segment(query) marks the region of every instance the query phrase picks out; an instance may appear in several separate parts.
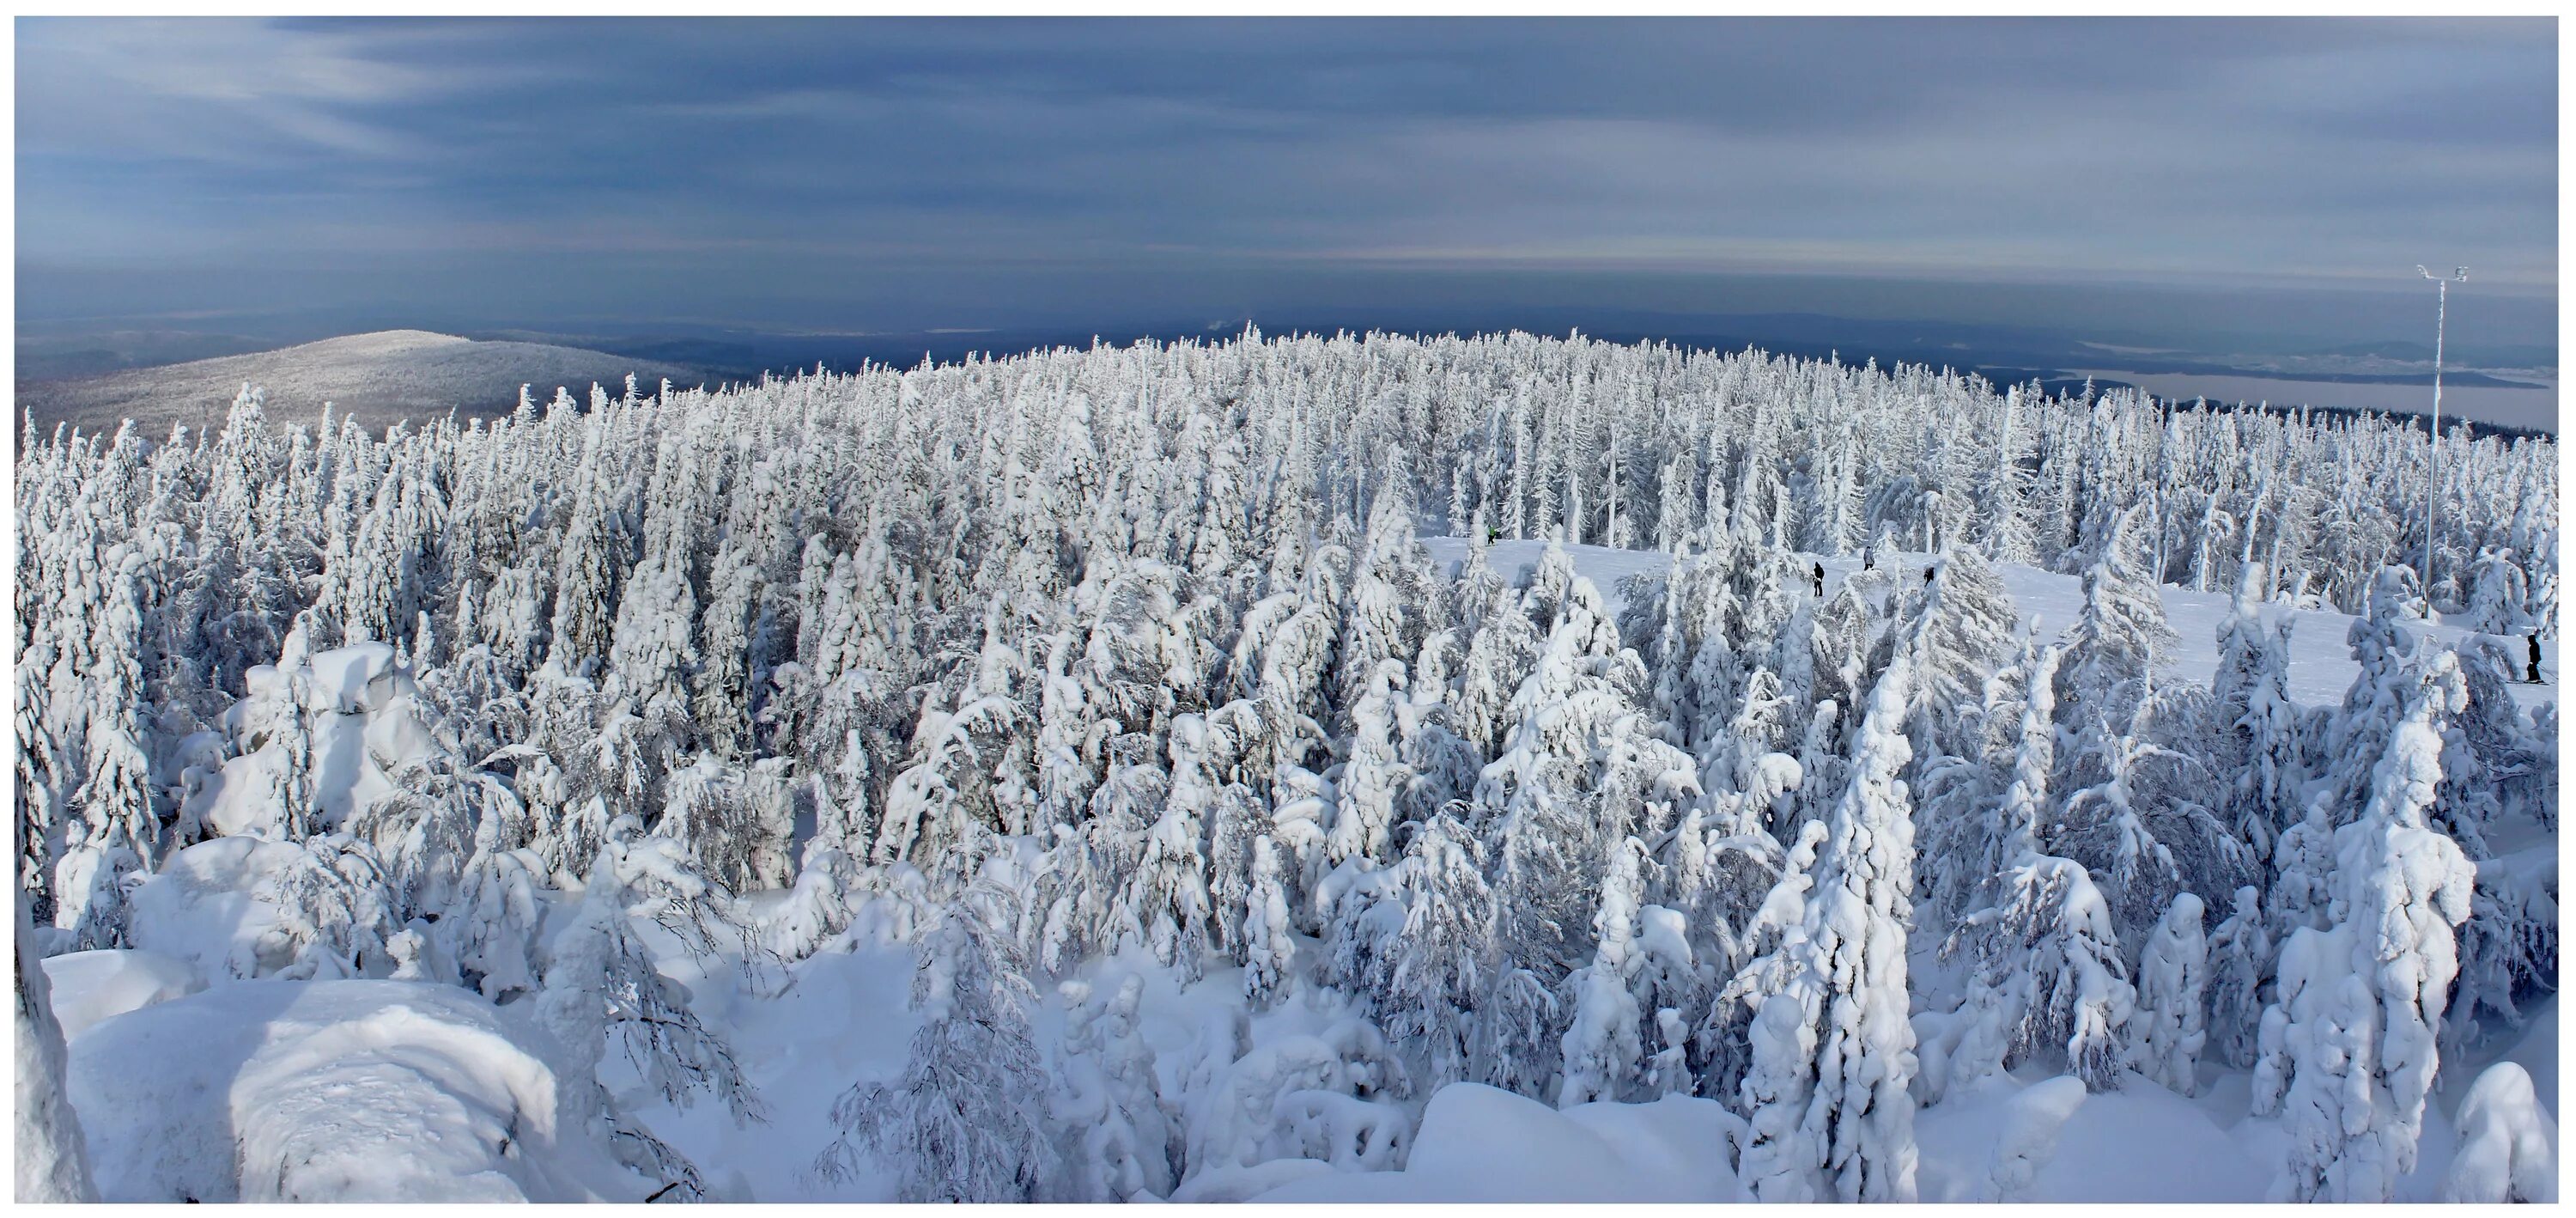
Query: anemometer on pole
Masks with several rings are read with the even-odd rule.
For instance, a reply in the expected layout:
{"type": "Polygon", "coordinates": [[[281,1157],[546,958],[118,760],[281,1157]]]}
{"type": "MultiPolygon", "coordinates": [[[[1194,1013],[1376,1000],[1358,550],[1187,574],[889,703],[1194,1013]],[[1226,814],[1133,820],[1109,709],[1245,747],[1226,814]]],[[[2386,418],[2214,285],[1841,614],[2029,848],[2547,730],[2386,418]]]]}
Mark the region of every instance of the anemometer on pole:
{"type": "Polygon", "coordinates": [[[2418,271],[2422,277],[2437,284],[2437,325],[2433,407],[2430,430],[2432,442],[2430,473],[2427,492],[2427,518],[2420,584],[2430,612],[2431,574],[2435,533],[2435,518],[2438,510],[2440,439],[2440,408],[2442,381],[2443,339],[2446,320],[2447,288],[2451,282],[2467,282],[2466,268],[2457,266],[2449,279],[2438,276],[2419,264],[2418,271]]]}

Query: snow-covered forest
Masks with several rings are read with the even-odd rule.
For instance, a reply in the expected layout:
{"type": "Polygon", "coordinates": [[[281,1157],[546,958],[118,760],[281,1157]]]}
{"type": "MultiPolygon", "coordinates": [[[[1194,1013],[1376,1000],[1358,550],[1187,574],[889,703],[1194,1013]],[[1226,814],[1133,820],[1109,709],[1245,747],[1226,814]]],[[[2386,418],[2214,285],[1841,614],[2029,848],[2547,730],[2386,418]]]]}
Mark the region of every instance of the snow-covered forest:
{"type": "Polygon", "coordinates": [[[218,433],[31,435],[17,460],[18,1158],[22,1198],[567,1200],[1913,1199],[2555,1200],[2556,728],[2556,678],[2557,446],[2359,419],[2030,392],[1942,372],[1530,337],[1246,336],[1223,344],[1144,344],[696,389],[560,392],[503,418],[391,429],[281,426],[247,388],[218,433]]]}

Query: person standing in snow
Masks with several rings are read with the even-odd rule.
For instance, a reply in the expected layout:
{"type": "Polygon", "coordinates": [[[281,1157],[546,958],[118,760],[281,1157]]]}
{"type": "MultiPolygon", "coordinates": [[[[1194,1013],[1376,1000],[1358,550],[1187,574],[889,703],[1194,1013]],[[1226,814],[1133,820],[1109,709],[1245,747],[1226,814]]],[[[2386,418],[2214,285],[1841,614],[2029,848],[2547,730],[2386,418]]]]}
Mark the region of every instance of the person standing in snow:
{"type": "Polygon", "coordinates": [[[2527,674],[2528,683],[2541,684],[2542,680],[2540,668],[2542,654],[2540,642],[2537,633],[2526,634],[2528,649],[2527,674]]]}
{"type": "Polygon", "coordinates": [[[1820,562],[1813,566],[1812,576],[1814,592],[1817,597],[1821,598],[1824,593],[1824,581],[1825,571],[1820,562]]]}

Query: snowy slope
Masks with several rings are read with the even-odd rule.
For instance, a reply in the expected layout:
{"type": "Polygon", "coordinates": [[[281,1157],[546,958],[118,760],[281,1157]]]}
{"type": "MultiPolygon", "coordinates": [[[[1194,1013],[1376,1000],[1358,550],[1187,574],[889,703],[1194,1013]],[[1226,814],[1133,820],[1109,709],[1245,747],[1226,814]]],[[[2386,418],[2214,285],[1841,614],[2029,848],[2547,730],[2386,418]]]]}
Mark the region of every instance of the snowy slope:
{"type": "Polygon", "coordinates": [[[693,369],[582,349],[521,342],[487,342],[416,330],[397,330],[347,336],[270,351],[125,371],[83,379],[22,383],[17,403],[42,429],[63,420],[88,429],[109,429],[130,416],[144,435],[159,439],[176,422],[198,429],[217,424],[245,382],[265,388],[271,419],[305,421],[317,418],[326,400],[370,426],[441,416],[452,408],[468,415],[504,413],[515,405],[521,384],[531,384],[541,403],[560,385],[583,397],[593,382],[619,389],[630,372],[651,392],[663,377],[688,386],[704,379],[693,369]]]}

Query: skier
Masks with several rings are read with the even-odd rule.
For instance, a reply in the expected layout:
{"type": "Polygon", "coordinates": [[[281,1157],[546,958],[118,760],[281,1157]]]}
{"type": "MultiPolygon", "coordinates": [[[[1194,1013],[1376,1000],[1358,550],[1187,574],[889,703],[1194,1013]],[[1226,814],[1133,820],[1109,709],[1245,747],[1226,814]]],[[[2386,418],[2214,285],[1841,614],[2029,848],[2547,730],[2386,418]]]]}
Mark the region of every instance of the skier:
{"type": "Polygon", "coordinates": [[[1820,562],[1814,565],[1812,577],[1815,595],[1820,598],[1823,596],[1825,571],[1820,562]]]}
{"type": "Polygon", "coordinates": [[[2539,684],[2543,682],[2540,670],[2541,658],[2541,647],[2537,632],[2526,635],[2528,647],[2527,677],[2528,683],[2539,684]]]}

